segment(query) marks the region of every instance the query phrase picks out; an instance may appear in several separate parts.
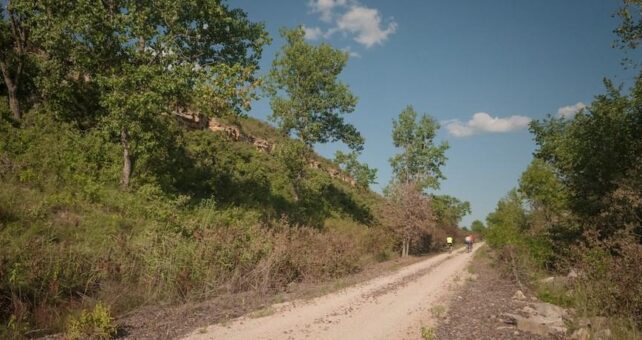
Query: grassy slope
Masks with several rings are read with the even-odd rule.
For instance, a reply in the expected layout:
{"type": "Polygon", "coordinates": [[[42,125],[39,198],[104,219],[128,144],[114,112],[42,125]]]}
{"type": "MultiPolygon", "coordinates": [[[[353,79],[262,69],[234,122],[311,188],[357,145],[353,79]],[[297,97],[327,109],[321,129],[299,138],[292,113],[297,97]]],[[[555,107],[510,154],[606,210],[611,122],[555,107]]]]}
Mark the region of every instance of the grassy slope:
{"type": "MultiPolygon", "coordinates": [[[[208,131],[183,132],[176,140],[177,151],[161,153],[139,163],[133,189],[124,193],[117,187],[119,152],[117,144],[106,142],[106,137],[96,132],[79,132],[61,123],[55,123],[45,115],[27,122],[20,130],[1,122],[0,165],[0,320],[6,327],[5,336],[14,335],[29,329],[44,329],[44,333],[62,329],[68,314],[103,300],[116,315],[149,302],[199,300],[229,291],[256,290],[277,291],[294,281],[321,281],[353,273],[367,262],[389,258],[394,241],[375,221],[373,208],[381,198],[368,190],[352,187],[317,170],[309,172],[309,198],[297,203],[292,200],[291,185],[283,175],[282,167],[271,155],[257,151],[249,144],[231,141],[208,131]]],[[[252,135],[277,142],[283,139],[270,127],[251,118],[242,122],[243,130],[252,135]]]]}

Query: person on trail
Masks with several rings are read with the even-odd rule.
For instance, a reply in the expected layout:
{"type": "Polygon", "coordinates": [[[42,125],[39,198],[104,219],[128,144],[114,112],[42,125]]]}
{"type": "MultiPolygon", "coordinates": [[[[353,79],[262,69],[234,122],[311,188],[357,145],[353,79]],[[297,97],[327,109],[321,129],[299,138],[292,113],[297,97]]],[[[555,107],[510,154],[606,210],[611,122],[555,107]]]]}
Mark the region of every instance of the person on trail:
{"type": "Polygon", "coordinates": [[[473,236],[471,235],[469,235],[465,237],[465,241],[467,249],[467,252],[471,252],[472,251],[473,243],[473,236]]]}
{"type": "Polygon", "coordinates": [[[452,252],[453,246],[453,238],[449,236],[448,235],[446,242],[447,240],[447,246],[450,254],[452,252]]]}

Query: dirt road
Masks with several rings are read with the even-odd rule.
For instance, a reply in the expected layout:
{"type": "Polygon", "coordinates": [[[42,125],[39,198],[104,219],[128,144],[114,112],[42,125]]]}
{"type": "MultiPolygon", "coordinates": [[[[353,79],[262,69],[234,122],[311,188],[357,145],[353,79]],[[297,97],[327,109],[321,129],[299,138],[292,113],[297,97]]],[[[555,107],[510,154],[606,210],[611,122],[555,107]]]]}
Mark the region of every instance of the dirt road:
{"type": "Polygon", "coordinates": [[[185,338],[190,340],[205,339],[376,339],[421,339],[421,327],[429,324],[435,310],[443,309],[442,305],[452,291],[450,285],[459,282],[465,277],[465,269],[472,256],[461,249],[451,254],[441,254],[401,269],[395,273],[374,279],[352,287],[307,301],[295,301],[272,306],[251,316],[242,317],[225,324],[216,324],[196,331],[185,338]]]}

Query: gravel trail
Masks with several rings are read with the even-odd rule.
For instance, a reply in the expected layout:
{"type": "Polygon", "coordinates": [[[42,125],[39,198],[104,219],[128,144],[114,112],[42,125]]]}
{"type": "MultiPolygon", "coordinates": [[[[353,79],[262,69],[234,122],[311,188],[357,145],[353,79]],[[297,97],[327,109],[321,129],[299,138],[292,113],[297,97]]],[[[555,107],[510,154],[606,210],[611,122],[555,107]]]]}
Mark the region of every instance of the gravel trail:
{"type": "MultiPolygon", "coordinates": [[[[380,277],[330,294],[306,301],[294,301],[272,306],[251,316],[245,316],[223,324],[216,324],[196,331],[188,335],[185,339],[193,340],[210,339],[384,339],[420,339],[422,326],[431,324],[431,309],[447,301],[451,285],[460,281],[473,254],[467,254],[463,248],[451,254],[441,254],[401,269],[389,275],[380,277]]],[[[481,246],[476,244],[475,250],[481,246]]]]}

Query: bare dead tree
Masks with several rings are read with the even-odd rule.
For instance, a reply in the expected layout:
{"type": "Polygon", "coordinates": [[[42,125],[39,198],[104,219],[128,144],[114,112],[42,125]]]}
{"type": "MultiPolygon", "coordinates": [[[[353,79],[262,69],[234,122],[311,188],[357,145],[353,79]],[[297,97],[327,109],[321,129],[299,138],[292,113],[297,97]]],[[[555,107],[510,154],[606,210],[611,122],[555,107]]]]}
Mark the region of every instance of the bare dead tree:
{"type": "Polygon", "coordinates": [[[399,182],[391,185],[387,198],[382,208],[382,217],[384,224],[391,228],[398,234],[402,241],[402,249],[401,253],[402,257],[408,256],[411,244],[424,234],[434,229],[435,223],[431,208],[430,199],[421,190],[419,186],[412,182],[399,182]]]}

